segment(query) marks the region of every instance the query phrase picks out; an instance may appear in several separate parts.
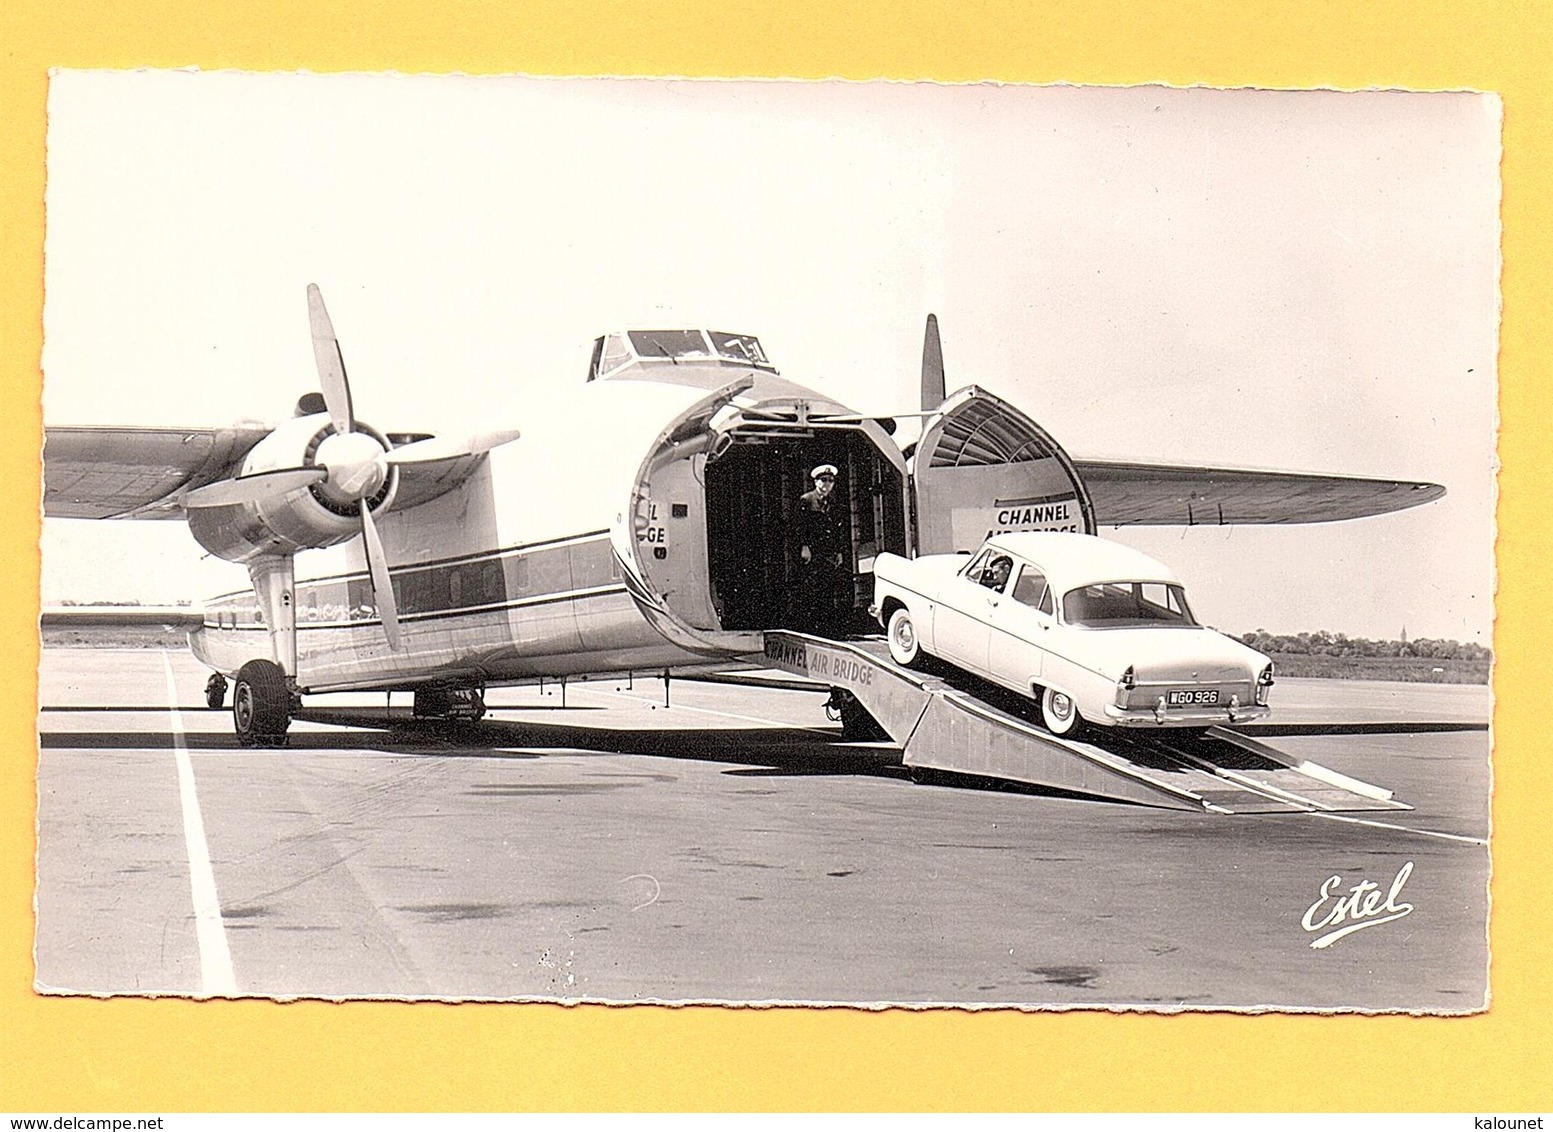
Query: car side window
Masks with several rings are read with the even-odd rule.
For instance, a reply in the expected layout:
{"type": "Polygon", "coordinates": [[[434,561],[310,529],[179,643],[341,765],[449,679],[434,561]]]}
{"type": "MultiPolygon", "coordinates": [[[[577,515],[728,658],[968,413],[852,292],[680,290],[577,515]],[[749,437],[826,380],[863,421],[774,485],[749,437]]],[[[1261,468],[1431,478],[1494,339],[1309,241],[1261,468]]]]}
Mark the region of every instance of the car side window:
{"type": "Polygon", "coordinates": [[[1005,588],[1013,569],[1013,563],[1011,558],[1006,555],[996,555],[982,570],[978,579],[982,586],[1000,592],[1005,588]]]}
{"type": "Polygon", "coordinates": [[[1016,583],[1012,595],[1016,601],[1050,615],[1054,614],[1055,605],[1050,588],[1044,575],[1034,567],[1024,566],[1016,583]]]}

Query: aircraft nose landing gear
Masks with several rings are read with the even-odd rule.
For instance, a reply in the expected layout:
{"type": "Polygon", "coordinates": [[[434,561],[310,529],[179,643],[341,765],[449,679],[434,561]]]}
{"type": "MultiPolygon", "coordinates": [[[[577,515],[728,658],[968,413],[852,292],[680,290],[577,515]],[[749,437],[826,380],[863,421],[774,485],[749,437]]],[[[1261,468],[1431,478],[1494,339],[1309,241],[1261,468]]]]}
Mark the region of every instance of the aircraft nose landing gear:
{"type": "Polygon", "coordinates": [[[224,706],[228,683],[224,676],[218,672],[214,672],[210,677],[205,687],[205,698],[208,709],[218,710],[224,706]]]}
{"type": "Polygon", "coordinates": [[[239,743],[245,747],[285,747],[291,715],[293,694],[288,680],[280,666],[269,660],[256,659],[246,662],[237,673],[232,706],[234,725],[239,743]]]}

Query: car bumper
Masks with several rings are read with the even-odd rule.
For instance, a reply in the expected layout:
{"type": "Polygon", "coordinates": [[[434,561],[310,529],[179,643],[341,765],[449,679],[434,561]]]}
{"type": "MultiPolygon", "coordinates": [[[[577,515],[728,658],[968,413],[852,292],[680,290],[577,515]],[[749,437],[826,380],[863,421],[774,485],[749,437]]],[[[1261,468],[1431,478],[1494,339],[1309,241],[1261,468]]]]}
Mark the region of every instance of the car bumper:
{"type": "Polygon", "coordinates": [[[1209,708],[1164,709],[1160,708],[1123,708],[1108,704],[1103,707],[1104,723],[1116,726],[1151,727],[1199,727],[1243,723],[1264,719],[1270,715],[1269,706],[1249,705],[1216,706],[1209,708]]]}

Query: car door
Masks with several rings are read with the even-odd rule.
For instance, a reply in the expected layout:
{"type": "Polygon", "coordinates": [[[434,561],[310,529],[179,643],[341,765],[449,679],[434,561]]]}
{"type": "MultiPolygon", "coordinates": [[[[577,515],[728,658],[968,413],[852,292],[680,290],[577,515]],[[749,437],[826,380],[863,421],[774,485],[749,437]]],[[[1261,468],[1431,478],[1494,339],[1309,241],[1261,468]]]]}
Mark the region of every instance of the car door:
{"type": "Polygon", "coordinates": [[[992,613],[1004,599],[1003,590],[1013,570],[1013,560],[1007,553],[989,548],[978,555],[964,571],[947,581],[941,590],[935,617],[935,644],[941,657],[979,675],[987,674],[992,613]]]}
{"type": "Polygon", "coordinates": [[[1055,597],[1041,568],[1031,563],[1020,563],[1007,588],[1006,598],[991,609],[988,666],[991,677],[998,682],[1025,692],[1042,677],[1051,632],[1055,623],[1055,597]]]}

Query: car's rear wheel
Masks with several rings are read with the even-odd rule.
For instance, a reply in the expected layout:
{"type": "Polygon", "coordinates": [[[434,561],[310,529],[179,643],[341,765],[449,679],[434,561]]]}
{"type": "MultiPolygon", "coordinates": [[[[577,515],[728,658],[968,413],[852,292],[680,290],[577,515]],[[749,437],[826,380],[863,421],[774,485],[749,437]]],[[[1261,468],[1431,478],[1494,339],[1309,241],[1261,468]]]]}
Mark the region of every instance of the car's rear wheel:
{"type": "Polygon", "coordinates": [[[890,655],[896,663],[905,666],[912,666],[918,661],[920,654],[920,645],[915,626],[908,609],[903,606],[895,609],[890,615],[887,625],[887,639],[890,655]]]}
{"type": "Polygon", "coordinates": [[[1079,733],[1083,728],[1083,720],[1072,698],[1064,693],[1052,688],[1045,688],[1040,699],[1042,721],[1048,731],[1058,736],[1071,737],[1079,733]]]}

